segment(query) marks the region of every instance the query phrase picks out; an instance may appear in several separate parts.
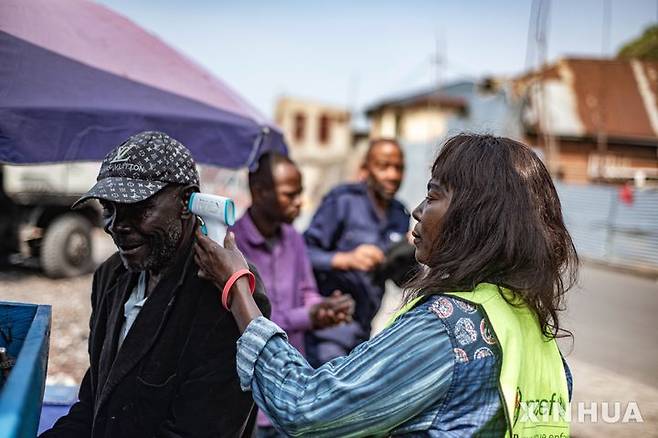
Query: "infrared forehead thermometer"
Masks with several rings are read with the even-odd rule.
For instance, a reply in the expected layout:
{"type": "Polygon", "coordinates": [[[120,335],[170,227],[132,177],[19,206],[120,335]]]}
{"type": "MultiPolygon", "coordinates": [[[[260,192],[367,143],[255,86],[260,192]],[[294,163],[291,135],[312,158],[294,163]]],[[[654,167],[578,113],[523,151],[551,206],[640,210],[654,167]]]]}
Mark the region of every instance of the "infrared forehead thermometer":
{"type": "Polygon", "coordinates": [[[191,195],[188,204],[188,209],[194,214],[200,217],[202,221],[201,231],[215,242],[222,246],[229,226],[232,226],[235,222],[235,206],[232,199],[220,196],[194,192],[191,195]]]}

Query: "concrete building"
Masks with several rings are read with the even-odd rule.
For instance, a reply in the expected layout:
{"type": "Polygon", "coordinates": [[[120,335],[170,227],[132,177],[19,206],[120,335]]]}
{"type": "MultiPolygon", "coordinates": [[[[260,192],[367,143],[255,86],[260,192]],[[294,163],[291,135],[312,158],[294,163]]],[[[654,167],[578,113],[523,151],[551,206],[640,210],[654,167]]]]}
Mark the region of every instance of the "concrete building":
{"type": "Polygon", "coordinates": [[[441,87],[386,99],[367,108],[366,113],[371,123],[371,138],[380,137],[393,137],[406,144],[415,144],[436,143],[449,135],[466,130],[472,132],[485,132],[508,135],[515,135],[519,133],[516,122],[510,115],[503,83],[491,80],[479,82],[467,80],[450,83],[441,87]]]}
{"type": "Polygon", "coordinates": [[[491,80],[479,82],[467,80],[447,84],[440,87],[402,95],[385,99],[367,108],[366,112],[371,124],[370,138],[389,137],[398,139],[404,150],[407,171],[399,195],[409,208],[414,206],[424,197],[424,189],[429,178],[429,170],[442,142],[449,136],[461,132],[488,133],[520,138],[521,133],[518,114],[511,108],[505,87],[506,83],[491,80]]]}
{"type": "Polygon", "coordinates": [[[380,137],[395,138],[408,143],[425,143],[443,137],[448,129],[449,119],[465,117],[467,112],[467,104],[465,98],[458,96],[452,96],[445,94],[443,89],[434,91],[417,93],[385,100],[367,109],[366,113],[371,122],[371,137],[376,138],[380,137]]]}
{"type": "Polygon", "coordinates": [[[525,141],[541,150],[553,173],[568,182],[584,183],[594,181],[620,182],[635,179],[640,186],[648,179],[658,179],[658,63],[632,60],[566,58],[535,72],[528,73],[512,80],[511,97],[519,105],[520,119],[525,141]]]}
{"type": "Polygon", "coordinates": [[[309,100],[290,97],[283,97],[278,100],[275,110],[275,120],[284,133],[291,157],[300,165],[304,180],[304,202],[303,215],[307,217],[314,212],[323,195],[334,186],[344,181],[348,177],[346,164],[352,150],[351,114],[344,108],[325,104],[309,100]]]}

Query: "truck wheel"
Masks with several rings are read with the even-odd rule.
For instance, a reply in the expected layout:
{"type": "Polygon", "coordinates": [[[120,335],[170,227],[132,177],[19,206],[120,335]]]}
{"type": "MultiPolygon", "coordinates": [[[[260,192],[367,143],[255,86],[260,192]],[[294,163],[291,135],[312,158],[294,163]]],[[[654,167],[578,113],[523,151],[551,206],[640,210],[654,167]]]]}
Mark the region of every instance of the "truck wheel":
{"type": "Polygon", "coordinates": [[[50,223],[45,232],[42,242],[40,254],[41,267],[46,274],[51,277],[71,277],[90,272],[94,266],[92,254],[92,241],[91,236],[92,224],[84,217],[77,214],[69,213],[58,217],[50,223]]]}

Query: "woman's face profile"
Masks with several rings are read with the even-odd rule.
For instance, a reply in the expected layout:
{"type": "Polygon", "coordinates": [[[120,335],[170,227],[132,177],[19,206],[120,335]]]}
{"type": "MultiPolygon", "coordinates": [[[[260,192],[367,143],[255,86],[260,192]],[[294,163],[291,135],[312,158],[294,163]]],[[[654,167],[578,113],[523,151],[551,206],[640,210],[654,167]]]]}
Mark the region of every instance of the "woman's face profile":
{"type": "Polygon", "coordinates": [[[412,214],[417,221],[412,233],[414,239],[415,253],[416,260],[421,264],[428,265],[431,259],[432,254],[439,249],[438,237],[442,228],[445,215],[448,210],[452,196],[452,191],[445,186],[441,185],[437,178],[432,178],[428,184],[428,189],[426,198],[416,207],[412,214]]]}

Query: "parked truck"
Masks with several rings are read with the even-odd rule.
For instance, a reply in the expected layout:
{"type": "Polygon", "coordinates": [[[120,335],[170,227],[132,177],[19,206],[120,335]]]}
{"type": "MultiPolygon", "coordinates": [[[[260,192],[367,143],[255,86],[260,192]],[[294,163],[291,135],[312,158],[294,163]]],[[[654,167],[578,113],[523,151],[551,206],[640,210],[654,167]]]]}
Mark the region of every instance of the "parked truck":
{"type": "Polygon", "coordinates": [[[39,267],[49,277],[72,277],[92,271],[94,267],[92,231],[101,224],[100,205],[94,201],[85,203],[80,209],[70,210],[71,204],[94,184],[100,163],[77,163],[20,166],[0,164],[0,264],[20,264],[39,267]]]}

